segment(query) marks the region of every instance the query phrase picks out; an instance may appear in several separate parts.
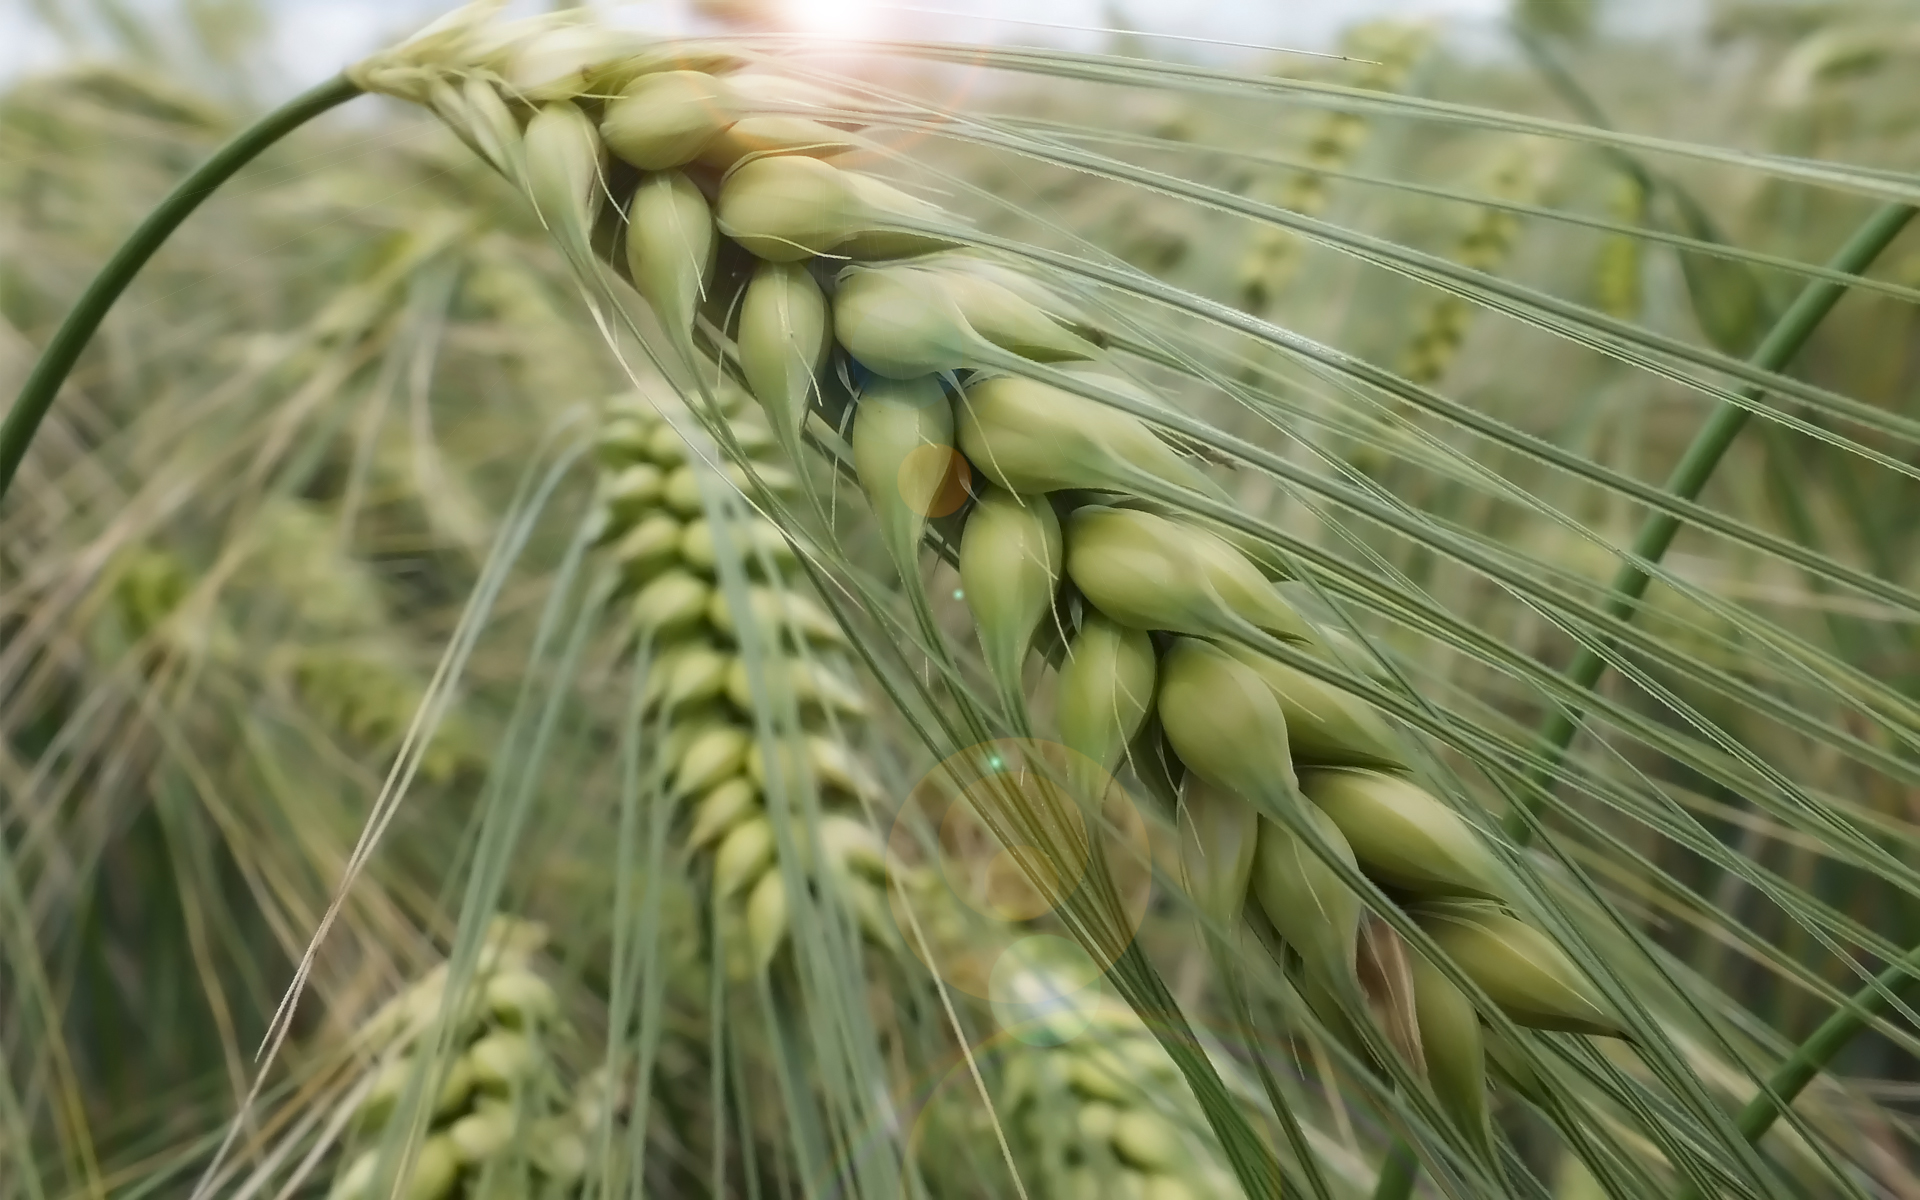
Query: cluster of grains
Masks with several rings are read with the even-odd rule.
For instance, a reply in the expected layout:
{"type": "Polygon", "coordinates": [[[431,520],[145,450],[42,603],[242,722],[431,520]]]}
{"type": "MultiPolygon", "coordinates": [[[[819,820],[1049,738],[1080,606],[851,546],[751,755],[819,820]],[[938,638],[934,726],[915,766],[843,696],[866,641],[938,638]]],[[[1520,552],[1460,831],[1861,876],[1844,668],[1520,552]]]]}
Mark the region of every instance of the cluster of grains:
{"type": "MultiPolygon", "coordinates": [[[[754,515],[715,532],[683,437],[658,412],[638,402],[616,407],[603,427],[598,446],[604,468],[600,516],[606,556],[618,571],[629,628],[647,656],[643,703],[666,732],[659,742],[667,796],[687,811],[684,845],[710,859],[713,898],[727,929],[738,931],[736,964],[765,968],[788,936],[788,895],[778,862],[778,843],[767,807],[768,763],[753,728],[753,711],[768,688],[790,688],[807,731],[788,770],[810,774],[826,806],[817,829],[827,877],[861,928],[886,941],[885,858],[880,839],[857,813],[860,797],[874,786],[840,735],[838,723],[863,719],[866,703],[837,653],[845,636],[835,620],[787,576],[795,565],[792,548],[773,523],[754,515]],[[722,553],[736,554],[751,574],[748,622],[779,642],[779,657],[752,665],[738,651],[740,622],[716,576],[722,553]],[[779,679],[752,678],[755,666],[779,679]]],[[[729,390],[722,398],[736,443],[747,452],[763,451],[773,444],[759,413],[741,408],[745,395],[729,390]]],[[[762,482],[779,482],[779,468],[762,462],[755,469],[762,482]]],[[[794,845],[815,844],[796,818],[794,845]]]]}
{"type": "MultiPolygon", "coordinates": [[[[418,676],[396,665],[391,648],[371,643],[299,647],[292,655],[292,678],[305,705],[330,727],[363,746],[390,753],[399,747],[421,706],[425,690],[418,676]]],[[[428,783],[443,783],[481,767],[484,759],[467,725],[451,713],[436,730],[420,759],[419,778],[428,783]]]]}
{"type": "Polygon", "coordinates": [[[608,1096],[595,1082],[568,1090],[549,1047],[558,1019],[557,995],[534,967],[533,958],[546,936],[540,926],[499,918],[489,930],[472,982],[457,997],[448,997],[449,971],[444,963],[384,1006],[366,1030],[384,1057],[357,1111],[357,1135],[364,1148],[348,1160],[329,1195],[331,1200],[372,1200],[389,1195],[381,1175],[401,1165],[400,1141],[382,1136],[391,1123],[405,1118],[409,1093],[418,1093],[429,1126],[424,1140],[414,1149],[395,1196],[409,1200],[574,1196],[587,1162],[586,1137],[599,1126],[608,1096]],[[426,1044],[444,1008],[452,1033],[452,1054],[439,1072],[426,1044]]]}
{"type": "MultiPolygon", "coordinates": [[[[1225,503],[1225,492],[1148,423],[1165,405],[1130,381],[1102,350],[1103,336],[1070,301],[1016,265],[954,249],[963,238],[955,219],[873,176],[832,164],[855,136],[806,117],[756,114],[757,97],[788,95],[776,81],[724,76],[719,55],[688,71],[663,50],[615,47],[516,87],[517,110],[469,73],[462,105],[436,74],[422,87],[399,55],[364,77],[423,95],[456,122],[494,111],[493,126],[465,125],[472,139],[519,137],[529,193],[560,236],[583,243],[602,190],[625,202],[624,236],[602,252],[625,269],[691,367],[708,346],[743,378],[781,444],[792,447],[833,381],[854,381],[851,463],[901,573],[919,595],[918,555],[929,520],[961,502],[959,568],[986,662],[1014,728],[1031,727],[1021,675],[1042,624],[1066,638],[1053,731],[1059,741],[1111,772],[1156,715],[1179,792],[1187,883],[1197,909],[1214,927],[1232,929],[1254,907],[1283,939],[1301,989],[1330,1022],[1363,1019],[1361,876],[1437,941],[1457,970],[1519,1024],[1594,1033],[1618,1031],[1596,990],[1559,947],[1512,912],[1500,864],[1469,823],[1406,777],[1409,765],[1378,711],[1281,659],[1321,651],[1321,639],[1274,587],[1267,545],[1178,514],[1181,493],[1225,503]]],[[[705,809],[740,812],[716,851],[716,887],[766,898],[760,954],[778,939],[779,919],[750,739],[725,701],[727,615],[680,538],[635,527],[620,537],[636,567],[635,625],[678,657],[661,702],[717,706],[675,726],[678,788],[705,809]]],[[[1369,973],[1388,959],[1418,1000],[1420,1034],[1397,1038],[1463,1127],[1485,1129],[1484,1056],[1476,1011],[1444,971],[1413,956],[1368,953],[1369,973]]],[[[553,60],[538,42],[489,50],[509,81],[553,60]]],[[[767,623],[812,638],[791,591],[767,590],[767,623]]],[[[654,459],[650,430],[646,465],[659,472],[660,500],[635,500],[630,512],[669,502],[673,449],[654,459]]]]}
{"type": "MultiPolygon", "coordinates": [[[[932,871],[908,871],[895,880],[911,903],[941,971],[960,995],[995,999],[991,1018],[1003,1035],[973,1048],[994,1099],[991,1110],[981,1104],[969,1073],[957,1070],[923,1115],[916,1135],[924,1162],[975,1159],[989,1175],[999,1171],[995,1125],[1005,1138],[1027,1195],[1079,1200],[1121,1196],[1130,1200],[1226,1200],[1243,1194],[1225,1167],[1202,1114],[1165,1049],[1128,1006],[1116,999],[1084,959],[1077,960],[1031,934],[1032,926],[975,897],[964,900],[932,871]]],[[[977,1180],[935,1179],[936,1196],[978,1196],[977,1180]]]]}
{"type": "MultiPolygon", "coordinates": [[[[1400,368],[1404,376],[1417,383],[1429,384],[1442,378],[1457,356],[1475,311],[1475,303],[1463,297],[1447,293],[1434,299],[1422,312],[1400,368]]],[[[1511,254],[1519,228],[1519,217],[1505,209],[1487,208],[1480,211],[1455,248],[1453,258],[1462,265],[1487,273],[1496,272],[1511,254]]],[[[1530,156],[1523,153],[1506,157],[1495,167],[1488,182],[1488,193],[1495,198],[1520,204],[1532,200],[1536,191],[1535,166],[1530,156]]]]}
{"type": "Polygon", "coordinates": [[[1007,1063],[998,1100],[998,1112],[1023,1150],[1023,1172],[1032,1193],[1070,1200],[1215,1200],[1241,1194],[1232,1177],[1222,1170],[1204,1136],[1205,1123],[1180,1083],[1178,1071],[1161,1046],[1124,1006],[1102,999],[1075,1017],[1092,1017],[1089,1026],[1056,1047],[1031,1046],[1007,1063]]]}
{"type": "MultiPolygon", "coordinates": [[[[1367,118],[1354,112],[1328,111],[1318,121],[1306,141],[1304,158],[1310,169],[1292,173],[1266,199],[1280,207],[1309,217],[1324,212],[1330,196],[1326,171],[1342,171],[1356,158],[1370,136],[1367,118]]],[[[1374,22],[1355,27],[1343,40],[1342,53],[1360,61],[1349,64],[1349,86],[1384,92],[1402,91],[1431,41],[1431,31],[1423,26],[1394,22],[1374,22]]],[[[1255,233],[1239,271],[1238,292],[1242,306],[1254,314],[1266,311],[1290,282],[1298,267],[1302,244],[1290,231],[1267,227],[1255,233]]]]}

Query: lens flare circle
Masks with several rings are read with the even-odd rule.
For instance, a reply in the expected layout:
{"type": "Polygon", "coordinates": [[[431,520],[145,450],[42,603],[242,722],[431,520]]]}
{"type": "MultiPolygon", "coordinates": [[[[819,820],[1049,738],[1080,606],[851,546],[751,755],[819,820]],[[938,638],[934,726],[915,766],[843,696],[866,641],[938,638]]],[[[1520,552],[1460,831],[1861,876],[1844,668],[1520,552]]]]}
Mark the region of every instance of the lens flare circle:
{"type": "Polygon", "coordinates": [[[955,754],[922,777],[892,825],[887,844],[888,900],[903,942],[951,988],[988,1003],[1009,1035],[1046,1046],[1082,1033],[1103,992],[1100,980],[1143,923],[1151,897],[1153,856],[1145,821],[1128,793],[1110,774],[1064,745],[1037,739],[997,739],[955,754]],[[1070,905],[1103,932],[1092,952],[1072,938],[1022,927],[1070,905]],[[1017,807],[1027,818],[1047,847],[1023,842],[1010,815],[1017,807]],[[929,835],[940,843],[936,850],[922,844],[929,835]]]}

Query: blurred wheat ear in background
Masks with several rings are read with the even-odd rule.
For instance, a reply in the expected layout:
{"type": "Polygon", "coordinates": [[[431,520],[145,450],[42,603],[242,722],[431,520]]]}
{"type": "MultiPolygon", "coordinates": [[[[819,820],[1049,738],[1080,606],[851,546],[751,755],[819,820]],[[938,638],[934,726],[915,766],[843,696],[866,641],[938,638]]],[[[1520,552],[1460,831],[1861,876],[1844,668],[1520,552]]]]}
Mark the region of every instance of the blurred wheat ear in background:
{"type": "Polygon", "coordinates": [[[1915,1193],[1916,753],[1916,434],[1920,20],[1902,4],[1717,0],[1675,25],[1602,1],[1515,5],[1497,23],[1375,21],[1346,30],[1335,58],[1111,35],[1105,51],[917,37],[824,42],[773,4],[700,5],[689,35],[650,28],[646,11],[461,9],[249,125],[268,13],[196,3],[149,20],[114,5],[46,9],[33,28],[124,61],[15,80],[0,100],[0,377],[11,402],[0,443],[0,1196],[550,1197],[1897,1197],[1915,1193]]]}

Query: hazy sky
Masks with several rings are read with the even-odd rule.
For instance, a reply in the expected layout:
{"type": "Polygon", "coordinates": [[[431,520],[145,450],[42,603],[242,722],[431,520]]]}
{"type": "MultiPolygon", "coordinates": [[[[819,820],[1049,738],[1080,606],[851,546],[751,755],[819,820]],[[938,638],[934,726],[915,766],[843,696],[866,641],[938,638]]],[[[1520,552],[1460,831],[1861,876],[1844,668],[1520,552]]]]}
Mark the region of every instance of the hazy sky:
{"type": "MultiPolygon", "coordinates": [[[[1261,45],[1324,50],[1338,29],[1357,20],[1390,13],[1493,17],[1503,9],[1506,0],[899,0],[783,0],[795,17],[824,31],[907,28],[952,39],[1089,44],[1093,37],[1059,29],[1011,22],[1006,18],[1085,28],[1103,27],[1115,11],[1135,29],[1261,45]]],[[[275,40],[276,76],[289,92],[331,74],[341,66],[454,6],[453,0],[271,0],[280,17],[275,40]]],[[[26,28],[22,0],[0,0],[0,77],[54,64],[61,54],[57,43],[26,28]]],[[[629,7],[670,30],[684,23],[684,0],[655,0],[629,7]]]]}

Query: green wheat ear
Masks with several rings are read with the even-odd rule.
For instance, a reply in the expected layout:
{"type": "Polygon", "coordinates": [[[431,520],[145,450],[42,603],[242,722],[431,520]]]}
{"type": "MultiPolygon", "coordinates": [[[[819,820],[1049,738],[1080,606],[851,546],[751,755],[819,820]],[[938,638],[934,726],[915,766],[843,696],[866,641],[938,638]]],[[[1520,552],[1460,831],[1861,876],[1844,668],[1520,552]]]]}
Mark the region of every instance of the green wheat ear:
{"type": "MultiPolygon", "coordinates": [[[[868,977],[812,945],[871,950],[825,865],[871,858],[858,836],[763,819],[789,777],[858,780],[858,765],[817,737],[850,697],[824,676],[733,662],[754,639],[829,659],[841,617],[888,634],[850,640],[936,755],[1013,730],[1055,734],[1110,769],[1154,782],[1171,818],[1165,893],[1176,901],[1113,972],[1191,1086],[1220,1151],[1252,1194],[1328,1194],[1301,1164],[1321,1159],[1384,1200],[1410,1195],[1417,1163],[1447,1195],[1541,1194],[1522,1162],[1576,1156],[1609,1195],[1817,1192],[1904,1185],[1906,1166],[1864,1154],[1886,1109],[1824,1071],[1838,1053],[1897,1004],[1915,965],[1881,916],[1917,890],[1896,798],[1912,785],[1913,706],[1897,685],[1902,629],[1917,612],[1898,513],[1912,422],[1829,387],[1834,363],[1888,362],[1869,331],[1910,288],[1860,276],[1905,226],[1920,188],[1910,173],[1843,166],[1904,143],[1846,139],[1816,120],[1792,159],[1613,132],[1586,106],[1583,127],[1424,97],[1031,49],[889,49],[1064,78],[1306,100],[1365,127],[1401,119],[1570,140],[1608,153],[1610,171],[1669,156],[1763,179],[1769,238],[1806,194],[1887,200],[1822,270],[1724,245],[1667,179],[1646,189],[1647,238],[1677,247],[1700,330],[1745,363],[1677,337],[1653,292],[1639,322],[1209,186],[1205,169],[1161,172],[1014,116],[928,112],[756,44],[665,43],[577,22],[490,26],[476,9],[355,73],[363,82],[431,105],[534,206],[452,226],[498,245],[549,228],[618,353],[642,341],[725,461],[784,546],[806,500],[879,509],[772,568],[825,580],[833,605],[798,607],[769,582],[773,545],[732,560],[704,501],[739,516],[734,490],[645,452],[608,473],[606,504],[637,520],[601,553],[642,651],[605,653],[637,713],[619,765],[688,804],[636,806],[634,847],[685,856],[731,918],[714,929],[771,1012],[838,1013],[868,977]],[[1657,421],[1590,399],[1583,370],[1463,405],[1369,363],[1118,266],[1038,217],[969,226],[934,208],[970,194],[938,152],[848,158],[891,121],[914,139],[931,128],[1122,186],[1143,212],[1189,202],[1498,308],[1522,332],[1659,386],[1657,421]],[[1229,1007],[1241,1032],[1285,1016],[1311,1083],[1263,1077],[1264,1101],[1199,1054],[1149,963],[1194,947],[1194,924],[1211,950],[1252,926],[1253,949],[1217,957],[1190,1013],[1229,1007]],[[1296,432],[1352,435],[1368,406],[1406,406],[1432,491],[1355,477],[1296,432]],[[732,385],[746,386],[811,489],[798,501],[758,472],[732,385]],[[1646,521],[1605,591],[1537,536],[1584,545],[1625,516],[1646,521]],[[1263,1155],[1295,1105],[1339,1132],[1278,1169],[1263,1155]],[[1842,294],[1861,304],[1808,376],[1782,375],[1842,294]],[[1335,648],[1348,612],[1391,627],[1392,654],[1335,648]],[[1598,458],[1584,411],[1626,424],[1631,462],[1598,458]],[[1806,286],[1769,332],[1760,269],[1806,286]],[[962,564],[955,603],[927,584],[927,548],[962,564]],[[1485,1127],[1501,1093],[1544,1117],[1485,1127]],[[1720,406],[1682,452],[1694,399],[1720,406]],[[904,396],[948,409],[895,424],[904,396]],[[887,521],[886,558],[861,539],[887,521]],[[795,982],[827,1003],[788,1005],[795,982]],[[1664,490],[1642,479],[1675,457],[1664,490]],[[1524,1156],[1498,1140],[1526,1128],[1524,1156]]],[[[112,771],[69,770],[59,699],[8,739],[1,771],[26,782],[22,920],[5,922],[4,1009],[29,1013],[13,1043],[31,1080],[25,1163],[57,1143],[59,1186],[92,1190],[86,1099],[65,1061],[94,996],[81,974],[39,978],[39,963],[106,962],[122,947],[75,920],[122,883],[122,847],[173,853],[187,932],[135,922],[139,955],[203,971],[206,834],[223,837],[284,928],[310,929],[300,878],[340,875],[332,842],[311,837],[306,790],[234,828],[192,819],[196,793],[286,788],[267,757],[209,781],[185,752],[152,776],[151,810],[112,808],[112,771]],[[70,774],[76,822],[42,780],[70,774]],[[64,882],[90,855],[111,869],[64,882]]],[[[561,813],[606,817],[513,738],[479,821],[476,882],[497,884],[561,813]]],[[[836,1066],[781,1098],[798,1120],[771,1173],[798,1162],[801,1193],[869,1126],[858,1103],[886,1073],[823,1053],[836,1066]]],[[[612,1006],[642,1000],[609,1044],[648,1053],[650,964],[665,926],[637,896],[675,873],[643,855],[621,867],[612,1006]]],[[[0,434],[0,486],[12,470],[111,287],[89,291],[0,434]]],[[[1886,71],[1882,40],[1772,36],[1827,100],[1886,71]]],[[[164,571],[93,595],[159,645],[187,626],[164,571]]],[[[390,909],[361,892],[345,915],[388,930],[435,919],[442,899],[410,892],[390,909]]],[[[1118,945],[1101,895],[1063,903],[1062,924],[1088,945],[1118,945]]],[[[446,1140],[426,1159],[401,1147],[376,1171],[446,1188],[446,1140]]],[[[74,477],[4,514],[9,534],[67,502],[74,477]]],[[[383,1126],[381,1141],[414,1145],[433,1125],[422,1083],[410,1127],[383,1126]]],[[[167,220],[145,226],[102,278],[122,283],[167,220]]],[[[267,133],[352,93],[336,83],[267,121],[267,133]]],[[[670,1122],[764,1129],[721,1105],[670,1122]]],[[[1051,812],[1008,807],[1005,826],[1038,835],[1051,812]]],[[[330,352],[290,356],[286,371],[324,379],[330,352]]],[[[756,1098],[780,1067],[753,1060],[739,1095],[756,1098]]],[[[137,996],[156,1010],[193,991],[158,981],[137,996]]],[[[1442,193],[1399,178],[1365,180],[1402,198],[1442,193]]],[[[540,699],[551,659],[532,659],[523,696],[540,699]]],[[[547,462],[518,438],[488,461],[547,462]]],[[[1580,219],[1527,204],[1530,231],[1580,219]]],[[[541,716],[565,740],[573,713],[558,699],[541,716]]],[[[565,340],[547,370],[593,356],[565,340]]],[[[517,500],[503,542],[534,529],[517,500]]],[[[360,294],[327,313],[351,333],[360,294]]],[[[1842,235],[1820,215],[1800,246],[1842,235]]],[[[1385,308],[1397,342],[1419,315],[1385,308]]],[[[824,1044],[825,1020],[780,1032],[824,1044]]],[[[584,620],[568,652],[600,653],[584,620]]]]}
{"type": "MultiPolygon", "coordinates": [[[[1327,1018],[1359,1033],[1364,1048],[1394,1043],[1394,1030],[1375,1027],[1358,973],[1361,917],[1368,909],[1434,964],[1486,1018],[1591,1033],[1624,1032],[1608,1001],[1547,933],[1495,902],[1452,900],[1461,878],[1426,878],[1404,868],[1433,837],[1455,837],[1470,886],[1494,890],[1477,836],[1420,791],[1371,797],[1405,822],[1355,838],[1297,785],[1285,709],[1274,690],[1227,646],[1345,683],[1311,652],[1316,633],[1272,585],[1260,563],[1200,524],[1125,505],[1199,497],[1232,513],[1213,489],[1174,482],[1096,440],[1082,462],[1061,456],[1060,473],[1012,474],[989,448],[1002,432],[984,392],[998,375],[1038,384],[1028,406],[1068,406],[1076,395],[1156,424],[1172,424],[1172,409],[1073,364],[1109,362],[1105,336],[1081,337],[1060,315],[1076,307],[1033,273],[1016,285],[945,268],[942,252],[965,237],[951,218],[870,175],[834,166],[808,145],[790,145],[705,177],[710,190],[682,188],[685,213],[632,209],[661,227],[628,233],[687,261],[690,275],[653,274],[653,251],[629,262],[634,284],[653,300],[681,369],[721,378],[729,365],[725,328],[689,325],[690,279],[706,287],[705,251],[682,255],[690,223],[706,247],[708,211],[721,239],[768,263],[855,260],[816,281],[827,294],[832,343],[811,392],[826,418],[827,380],[854,381],[850,465],[881,520],[887,551],[913,594],[924,597],[915,559],[949,463],[971,452],[965,475],[998,474],[1020,512],[1063,511],[1063,553],[1032,551],[1049,537],[993,537],[962,553],[969,580],[1020,580],[1043,597],[1070,580],[1082,611],[1158,637],[1161,660],[1157,715],[1174,754],[1173,779],[1188,773],[1252,808],[1266,856],[1236,867],[1226,884],[1193,877],[1213,919],[1235,923],[1247,884],[1327,1018]],[[1019,558],[994,571],[980,560],[993,547],[1019,558]],[[973,441],[955,445],[953,431],[962,412],[973,441]]],[[[650,196],[647,171],[693,171],[706,145],[749,109],[726,109],[719,125],[637,138],[622,124],[610,159],[582,144],[593,99],[565,82],[528,116],[518,150],[504,100],[494,100],[492,127],[470,126],[472,140],[493,139],[576,262],[597,202],[591,180],[639,167],[636,196],[650,196]]],[[[716,854],[716,904],[745,893],[745,923],[755,963],[768,962],[785,934],[784,888],[770,872],[769,836],[749,818],[729,832],[716,854]]],[[[1210,1066],[1179,1035],[1176,1015],[1165,1043],[1199,1096],[1245,1186],[1264,1195],[1279,1181],[1272,1155],[1256,1143],[1210,1066]]],[[[451,48],[423,43],[360,68],[362,80],[403,95],[432,94],[436,63],[473,55],[510,78],[538,57],[538,38],[502,51],[454,29],[451,48]]],[[[643,582],[632,611],[643,649],[699,636],[709,588],[694,571],[670,564],[643,582]]],[[[738,772],[749,751],[746,737],[702,709],[699,727],[671,745],[676,792],[721,785],[738,772]]],[[[1073,849],[1058,842],[1055,815],[1014,794],[988,813],[990,823],[1063,865],[1073,849]]],[[[965,597],[988,647],[1018,644],[1038,608],[988,585],[965,597]]],[[[1119,955],[1110,900],[1097,885],[1061,910],[1089,945],[1119,955]]],[[[1453,1078],[1440,1092],[1471,1137],[1477,1071],[1470,1056],[1433,1067],[1453,1078]]],[[[796,390],[789,372],[758,371],[764,408],[789,429],[796,390]]],[[[776,361],[819,363],[820,339],[811,322],[789,324],[795,343],[753,351],[776,361]]],[[[641,51],[587,69],[619,77],[637,95],[660,60],[641,51]]],[[[1506,251],[1506,220],[1471,233],[1463,253],[1482,270],[1506,251]]],[[[1390,1051],[1373,1056],[1419,1105],[1422,1064],[1390,1051]]],[[[695,692],[718,675],[708,646],[686,648],[695,692]]],[[[1121,978],[1136,1006],[1160,1006],[1151,973],[1121,978]]],[[[994,650],[1001,687],[1016,683],[1018,662],[994,650]]],[[[979,505],[958,515],[967,527],[991,508],[979,505]]],[[[661,485],[669,508],[677,495],[671,478],[661,485]]],[[[715,97],[721,84],[687,80],[715,97]]],[[[918,623],[933,633],[923,598],[918,623]]],[[[804,741],[790,761],[812,758],[804,741]]]]}
{"type": "MultiPolygon", "coordinates": [[[[1310,217],[1321,215],[1327,208],[1332,194],[1326,171],[1338,171],[1350,165],[1363,150],[1372,132],[1368,120],[1357,113],[1330,110],[1308,128],[1300,156],[1304,166],[1277,184],[1264,184],[1259,192],[1283,209],[1310,217]]],[[[1347,64],[1341,81],[1353,87],[1392,93],[1407,87],[1432,39],[1433,30],[1427,25],[1380,20],[1355,27],[1343,36],[1340,53],[1362,61],[1347,64]]],[[[1238,272],[1239,301],[1249,312],[1266,313],[1293,281],[1306,246],[1296,234],[1267,226],[1254,233],[1238,272]]]]}
{"type": "MultiPolygon", "coordinates": [[[[644,713],[666,732],[659,764],[687,848],[704,866],[727,939],[727,957],[739,979],[767,970],[790,937],[786,881],[799,864],[781,862],[783,842],[811,854],[816,819],[824,878],[849,917],[881,946],[893,943],[883,891],[884,852],[863,814],[878,785],[842,740],[868,711],[844,657],[844,634],[795,578],[796,552],[776,524],[756,514],[734,519],[709,509],[698,475],[714,469],[694,455],[674,425],[689,429],[695,417],[675,400],[631,397],[610,409],[597,447],[604,474],[598,521],[604,557],[620,581],[612,596],[646,669],[644,713]],[[755,734],[756,712],[770,694],[788,697],[802,718],[799,731],[771,742],[755,734]],[[769,808],[769,792],[786,799],[816,789],[825,803],[817,818],[797,811],[782,819],[769,808]],[[743,644],[742,627],[757,630],[772,642],[768,659],[743,644]],[[723,564],[731,558],[747,570],[744,589],[731,593],[723,564]],[[793,841],[775,836],[774,819],[794,823],[793,841]]],[[[735,444],[765,453],[776,449],[772,432],[741,391],[726,389],[721,402],[735,444]]],[[[760,480],[780,478],[779,469],[763,457],[751,468],[760,480]]]]}
{"type": "MultiPolygon", "coordinates": [[[[1435,298],[1420,311],[1413,335],[1402,355],[1401,374],[1416,383],[1429,384],[1444,378],[1459,352],[1478,306],[1461,296],[1449,295],[1435,298]]],[[[1521,230],[1519,218],[1509,210],[1489,208],[1481,210],[1455,244],[1450,257],[1460,264],[1480,272],[1498,272],[1512,254],[1521,230]]],[[[1492,198],[1518,204],[1530,203],[1538,194],[1541,171],[1538,151],[1530,148],[1503,156],[1488,174],[1485,191],[1492,198]]]]}
{"type": "Polygon", "coordinates": [[[451,1196],[536,1195],[555,1199],[576,1195],[587,1164],[587,1140],[598,1127],[607,1099],[604,1079],[578,1084],[567,1078],[554,1046],[567,1035],[559,998],[534,958],[547,937],[543,927],[510,918],[496,918],[487,932],[473,975],[458,987],[443,962],[386,1003],[363,1029],[359,1041],[376,1065],[352,1094],[357,1100],[348,1141],[328,1197],[332,1200],[374,1200],[394,1189],[409,1200],[444,1200],[451,1196]],[[408,1130],[423,1128],[425,1140],[409,1145],[408,1130]]]}

